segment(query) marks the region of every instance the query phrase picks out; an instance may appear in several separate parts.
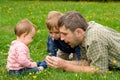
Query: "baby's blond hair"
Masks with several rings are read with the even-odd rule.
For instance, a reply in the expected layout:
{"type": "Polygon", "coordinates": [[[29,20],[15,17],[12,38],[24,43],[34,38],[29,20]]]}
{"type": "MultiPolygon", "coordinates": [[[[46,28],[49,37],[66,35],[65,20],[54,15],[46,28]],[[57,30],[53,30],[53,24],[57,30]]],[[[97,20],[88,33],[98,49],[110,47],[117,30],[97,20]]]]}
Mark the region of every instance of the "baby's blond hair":
{"type": "Polygon", "coordinates": [[[31,32],[32,28],[35,28],[36,31],[36,26],[30,21],[28,19],[24,19],[19,22],[17,24],[14,29],[14,31],[17,36],[21,36],[23,33],[27,33],[27,34],[31,32]]]}

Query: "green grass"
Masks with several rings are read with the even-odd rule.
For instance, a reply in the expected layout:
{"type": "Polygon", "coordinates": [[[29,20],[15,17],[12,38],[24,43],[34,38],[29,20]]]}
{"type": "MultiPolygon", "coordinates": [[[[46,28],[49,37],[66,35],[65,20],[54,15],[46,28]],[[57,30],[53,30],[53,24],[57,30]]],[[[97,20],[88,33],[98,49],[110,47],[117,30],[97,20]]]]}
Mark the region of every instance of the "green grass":
{"type": "Polygon", "coordinates": [[[0,0],[0,80],[32,80],[34,79],[33,76],[36,76],[36,80],[119,80],[120,78],[120,72],[115,71],[111,73],[111,72],[105,73],[107,74],[96,74],[82,73],[64,72],[60,70],[49,68],[46,70],[38,74],[32,74],[20,76],[9,76],[6,69],[6,61],[8,53],[9,46],[11,42],[11,41],[15,39],[14,31],[13,31],[15,24],[19,21],[24,18],[27,18],[33,22],[37,26],[37,30],[38,30],[33,42],[29,47],[30,47],[31,56],[34,62],[35,61],[39,61],[45,59],[46,53],[46,44],[48,32],[45,24],[45,20],[48,12],[52,10],[55,10],[60,11],[64,13],[70,10],[74,10],[78,11],[89,21],[93,20],[106,26],[108,26],[120,32],[120,2],[115,3],[113,2],[108,3],[90,2],[60,2],[54,1],[56,2],[51,2],[43,1],[45,2],[35,1],[4,1],[0,0]]]}

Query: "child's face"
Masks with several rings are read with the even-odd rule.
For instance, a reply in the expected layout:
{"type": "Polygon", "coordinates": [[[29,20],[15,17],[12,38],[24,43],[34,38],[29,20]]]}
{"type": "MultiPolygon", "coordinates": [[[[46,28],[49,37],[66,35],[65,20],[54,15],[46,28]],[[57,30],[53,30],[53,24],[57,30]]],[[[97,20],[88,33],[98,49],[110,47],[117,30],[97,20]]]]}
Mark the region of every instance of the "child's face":
{"type": "Polygon", "coordinates": [[[56,40],[58,40],[60,37],[60,33],[58,29],[54,28],[51,30],[49,30],[49,33],[52,38],[56,40]]]}
{"type": "Polygon", "coordinates": [[[36,32],[34,28],[33,28],[31,32],[24,37],[24,42],[27,46],[28,45],[33,41],[33,37],[34,37],[36,32]]]}

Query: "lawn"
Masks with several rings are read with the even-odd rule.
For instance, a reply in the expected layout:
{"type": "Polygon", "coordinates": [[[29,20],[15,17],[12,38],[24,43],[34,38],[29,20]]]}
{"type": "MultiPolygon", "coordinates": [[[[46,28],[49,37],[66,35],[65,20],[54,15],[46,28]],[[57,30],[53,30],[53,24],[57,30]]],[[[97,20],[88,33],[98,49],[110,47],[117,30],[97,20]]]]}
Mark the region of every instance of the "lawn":
{"type": "Polygon", "coordinates": [[[54,10],[60,11],[64,13],[70,10],[74,10],[78,11],[89,21],[93,20],[99,23],[112,28],[120,32],[120,2],[115,3],[115,2],[104,3],[96,2],[66,2],[50,1],[52,2],[44,1],[12,1],[0,0],[0,80],[35,80],[33,79],[40,80],[119,80],[120,78],[120,72],[118,71],[111,71],[105,74],[96,74],[82,73],[68,72],[64,72],[60,70],[49,68],[46,70],[38,74],[26,74],[22,76],[9,76],[6,69],[6,64],[9,46],[12,40],[13,40],[16,38],[14,34],[14,27],[18,21],[19,21],[22,19],[27,18],[33,22],[37,27],[37,33],[32,44],[28,47],[30,47],[31,57],[33,60],[34,61],[40,61],[44,59],[47,54],[46,53],[46,44],[48,32],[45,23],[46,17],[49,11],[54,10]]]}

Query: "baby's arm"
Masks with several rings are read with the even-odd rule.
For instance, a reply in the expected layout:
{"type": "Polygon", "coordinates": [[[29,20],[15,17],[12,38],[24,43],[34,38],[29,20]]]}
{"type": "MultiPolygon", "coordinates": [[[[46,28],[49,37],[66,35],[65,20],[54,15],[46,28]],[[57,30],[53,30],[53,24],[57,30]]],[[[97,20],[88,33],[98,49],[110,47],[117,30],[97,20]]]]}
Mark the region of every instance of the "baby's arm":
{"type": "Polygon", "coordinates": [[[16,47],[16,52],[17,62],[23,67],[32,68],[37,67],[37,63],[36,62],[32,62],[30,59],[30,56],[28,50],[24,47],[18,47],[17,49],[16,47]]]}

